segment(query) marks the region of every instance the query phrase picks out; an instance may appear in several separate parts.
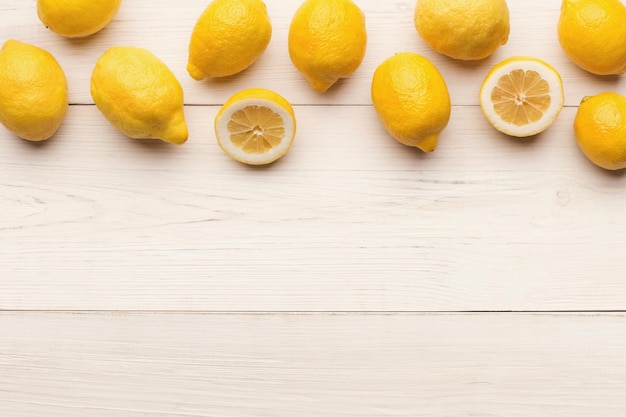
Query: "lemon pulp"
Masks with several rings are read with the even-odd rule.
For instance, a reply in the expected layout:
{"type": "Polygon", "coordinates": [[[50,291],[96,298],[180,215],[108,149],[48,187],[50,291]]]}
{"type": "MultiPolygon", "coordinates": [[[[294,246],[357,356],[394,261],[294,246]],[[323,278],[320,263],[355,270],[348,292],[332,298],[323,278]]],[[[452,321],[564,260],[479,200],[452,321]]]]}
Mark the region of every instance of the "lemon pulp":
{"type": "Polygon", "coordinates": [[[491,94],[491,98],[493,102],[494,109],[501,117],[505,121],[513,124],[517,126],[523,126],[541,119],[550,106],[551,101],[549,84],[542,77],[537,71],[531,70],[515,69],[509,73],[501,76],[491,94]]]}
{"type": "Polygon", "coordinates": [[[279,146],[283,139],[285,134],[284,123],[282,117],[269,108],[258,105],[249,105],[235,112],[232,116],[227,126],[230,133],[230,139],[235,146],[250,154],[261,154],[266,153],[279,146]]]}

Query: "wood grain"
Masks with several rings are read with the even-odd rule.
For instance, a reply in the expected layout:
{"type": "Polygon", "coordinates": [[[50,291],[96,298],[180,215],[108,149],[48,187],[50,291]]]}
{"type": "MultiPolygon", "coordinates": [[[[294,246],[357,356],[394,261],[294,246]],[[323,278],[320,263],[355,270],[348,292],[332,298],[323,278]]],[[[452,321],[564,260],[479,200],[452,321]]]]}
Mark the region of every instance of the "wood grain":
{"type": "Polygon", "coordinates": [[[624,77],[595,77],[581,71],[565,57],[555,36],[560,1],[508,0],[512,29],[509,43],[484,62],[459,63],[432,52],[413,29],[413,1],[356,0],[366,14],[369,38],[366,58],[356,74],[323,95],[314,93],[289,62],[286,33],[299,1],[265,0],[275,30],[269,48],[257,63],[240,75],[217,81],[194,82],[185,71],[190,29],[208,1],[125,0],[113,24],[89,39],[67,40],[50,33],[37,19],[34,1],[0,0],[0,43],[11,37],[43,47],[55,55],[69,76],[71,108],[58,134],[47,143],[34,144],[19,140],[0,127],[0,417],[371,417],[626,417],[626,314],[626,293],[626,258],[622,255],[626,234],[626,177],[597,169],[582,156],[573,139],[572,124],[580,98],[605,90],[624,92],[624,77]],[[116,132],[93,106],[89,91],[89,76],[98,57],[112,45],[145,46],[166,62],[183,85],[191,139],[183,147],[131,140],[116,132]],[[402,50],[420,53],[434,61],[446,79],[453,99],[452,119],[435,154],[426,155],[398,144],[384,132],[371,106],[369,90],[373,70],[387,57],[402,50]],[[480,112],[477,96],[483,77],[494,64],[514,54],[543,57],[563,75],[567,107],[548,132],[523,142],[494,132],[480,112]],[[281,93],[295,105],[298,127],[296,142],[288,156],[268,168],[253,169],[234,162],[220,151],[211,129],[218,107],[233,93],[247,87],[266,87],[281,93]],[[438,311],[475,313],[418,313],[438,311]]]}
{"type": "Polygon", "coordinates": [[[318,416],[401,417],[486,416],[621,417],[626,415],[626,356],[626,315],[460,315],[330,315],[62,314],[0,313],[0,375],[0,414],[9,417],[141,417],[164,416],[179,417],[318,416]]]}
{"type": "Polygon", "coordinates": [[[0,309],[268,311],[621,310],[626,304],[626,262],[621,251],[626,237],[624,176],[599,170],[583,157],[573,139],[571,125],[576,109],[566,108],[557,123],[545,134],[525,143],[495,134],[476,107],[458,107],[437,151],[428,156],[399,145],[385,134],[370,107],[297,106],[298,136],[290,155],[266,169],[250,169],[225,157],[215,142],[211,126],[217,107],[187,107],[191,139],[181,147],[153,142],[134,142],[112,129],[93,106],[73,106],[58,136],[45,144],[35,145],[10,137],[5,138],[0,159],[0,228],[2,235],[0,257],[0,309]]]}

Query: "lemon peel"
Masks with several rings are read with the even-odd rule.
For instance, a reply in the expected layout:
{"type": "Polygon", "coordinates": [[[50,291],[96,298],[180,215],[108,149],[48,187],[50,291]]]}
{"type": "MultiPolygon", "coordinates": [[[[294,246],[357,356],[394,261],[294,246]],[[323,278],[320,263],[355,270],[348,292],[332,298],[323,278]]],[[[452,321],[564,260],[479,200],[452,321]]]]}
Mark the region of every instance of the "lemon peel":
{"type": "Polygon", "coordinates": [[[91,94],[97,107],[112,125],[128,136],[135,139],[158,139],[175,144],[182,144],[188,139],[188,131],[184,115],[184,103],[183,90],[174,75],[164,63],[149,51],[142,48],[127,46],[109,48],[98,60],[91,75],[91,94]]]}
{"type": "Polygon", "coordinates": [[[577,144],[585,156],[596,165],[607,170],[617,170],[626,168],[626,97],[614,92],[607,92],[583,98],[575,116],[574,129],[577,144]]]}
{"type": "Polygon", "coordinates": [[[350,77],[360,66],[365,56],[367,44],[367,34],[364,14],[355,3],[350,0],[305,0],[294,15],[289,29],[288,42],[288,47],[291,60],[294,65],[304,76],[315,91],[322,93],[326,91],[340,79],[350,77]]]}
{"type": "Polygon", "coordinates": [[[7,40],[0,51],[0,122],[10,131],[21,138],[32,141],[40,141],[48,139],[54,135],[65,118],[68,108],[68,84],[63,70],[54,57],[48,52],[36,46],[14,40],[7,40]]]}
{"type": "Polygon", "coordinates": [[[620,0],[563,0],[557,28],[559,42],[566,55],[579,67],[591,73],[599,75],[616,75],[626,72],[626,8],[620,0]]]}
{"type": "Polygon", "coordinates": [[[505,0],[418,0],[415,7],[414,18],[415,27],[418,33],[431,48],[438,52],[455,59],[464,60],[477,60],[486,58],[507,42],[510,33],[509,10],[505,0]]]}
{"type": "Polygon", "coordinates": [[[440,134],[446,127],[449,121],[451,113],[451,105],[450,96],[444,78],[433,63],[423,56],[409,52],[403,52],[386,59],[376,70],[372,80],[371,91],[372,101],[377,114],[384,127],[392,137],[402,144],[418,148],[425,152],[431,152],[435,150],[440,134]]]}
{"type": "Polygon", "coordinates": [[[259,0],[214,0],[207,7],[197,21],[192,33],[189,46],[189,55],[187,69],[191,77],[198,81],[207,78],[224,77],[236,74],[250,67],[265,51],[270,41],[272,33],[272,26],[264,3],[259,0]]]}
{"type": "Polygon", "coordinates": [[[121,0],[37,0],[37,10],[38,16],[42,23],[53,32],[60,35],[71,38],[76,38],[89,36],[98,32],[108,25],[113,19],[117,13],[121,4],[121,0]]]}

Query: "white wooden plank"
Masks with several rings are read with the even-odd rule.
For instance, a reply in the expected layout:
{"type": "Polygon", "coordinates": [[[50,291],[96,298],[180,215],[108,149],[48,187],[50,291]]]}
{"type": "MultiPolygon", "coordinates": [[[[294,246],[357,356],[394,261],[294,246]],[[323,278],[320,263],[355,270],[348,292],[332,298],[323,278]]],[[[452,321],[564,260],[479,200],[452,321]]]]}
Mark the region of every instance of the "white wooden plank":
{"type": "Polygon", "coordinates": [[[599,170],[583,157],[573,140],[571,124],[576,110],[568,107],[549,132],[525,143],[495,134],[476,107],[458,107],[436,153],[425,155],[401,145],[386,136],[371,107],[297,107],[299,130],[292,152],[274,166],[254,170],[232,161],[220,151],[210,130],[217,107],[187,107],[191,139],[181,147],[153,142],[135,142],[114,131],[93,106],[73,106],[57,137],[43,144],[26,143],[2,131],[0,165],[0,309],[208,310],[212,311],[513,310],[612,310],[624,308],[626,263],[622,250],[626,235],[624,176],[599,170]]]}
{"type": "Polygon", "coordinates": [[[267,51],[253,67],[243,73],[225,80],[195,82],[186,72],[187,51],[190,34],[197,18],[209,0],[189,0],[173,3],[167,0],[125,0],[115,20],[105,30],[90,38],[79,40],[66,40],[48,31],[37,19],[34,0],[26,1],[0,0],[0,41],[15,38],[44,47],[55,55],[68,75],[71,101],[75,103],[92,102],[89,92],[89,77],[96,60],[109,46],[130,44],[147,48],[163,59],[179,78],[185,90],[186,103],[221,104],[236,91],[253,86],[271,88],[281,93],[294,103],[305,104],[370,104],[369,88],[373,71],[385,58],[401,51],[413,51],[427,56],[439,67],[448,83],[454,104],[461,105],[477,104],[479,87],[488,70],[499,61],[512,55],[531,55],[547,60],[563,75],[567,105],[577,105],[582,97],[607,90],[623,90],[625,85],[624,77],[598,77],[584,72],[569,61],[558,44],[556,28],[561,1],[521,0],[508,0],[511,17],[511,35],[508,43],[487,60],[467,63],[451,60],[432,51],[418,36],[413,25],[414,1],[398,1],[360,0],[356,1],[366,15],[369,38],[367,54],[362,65],[352,78],[323,95],[313,92],[290,62],[287,45],[287,34],[291,19],[300,2],[291,0],[265,0],[273,25],[273,37],[267,51]]]}
{"type": "Polygon", "coordinates": [[[20,314],[0,313],[0,414],[9,417],[142,417],[357,416],[361,417],[482,416],[623,417],[626,413],[626,317],[622,315],[205,315],[174,314],[20,314]]]}

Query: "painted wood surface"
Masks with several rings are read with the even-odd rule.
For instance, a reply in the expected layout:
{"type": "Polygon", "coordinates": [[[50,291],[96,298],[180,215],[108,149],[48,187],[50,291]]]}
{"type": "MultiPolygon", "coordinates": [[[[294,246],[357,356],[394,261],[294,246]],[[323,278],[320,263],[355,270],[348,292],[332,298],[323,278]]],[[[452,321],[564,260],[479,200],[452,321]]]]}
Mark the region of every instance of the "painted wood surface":
{"type": "Polygon", "coordinates": [[[368,22],[369,44],[366,60],[355,75],[324,95],[314,93],[289,62],[285,35],[297,2],[276,0],[266,2],[275,29],[272,43],[260,61],[240,75],[216,82],[195,82],[186,73],[186,45],[194,21],[205,2],[126,1],[112,24],[94,37],[71,41],[52,34],[37,20],[34,1],[22,2],[0,0],[0,38],[13,37],[45,47],[55,54],[69,75],[72,109],[57,136],[46,144],[34,145],[18,140],[3,129],[0,158],[1,258],[0,304],[7,309],[120,309],[261,311],[610,310],[624,308],[626,264],[620,243],[626,240],[624,177],[596,169],[578,151],[571,127],[580,96],[609,88],[619,90],[624,82],[618,77],[600,78],[586,74],[570,63],[560,49],[555,34],[559,2],[510,2],[512,31],[509,42],[487,61],[461,64],[430,51],[412,27],[412,5],[407,2],[360,1],[368,22]],[[179,148],[159,143],[132,142],[111,128],[91,103],[88,78],[97,57],[110,45],[131,44],[149,48],[168,63],[185,87],[190,142],[179,148]],[[444,72],[455,103],[450,127],[444,132],[439,149],[429,156],[397,144],[382,130],[369,101],[369,82],[375,66],[387,56],[399,50],[412,50],[430,57],[444,72]],[[528,142],[505,137],[490,127],[480,112],[476,96],[482,77],[499,58],[528,53],[548,60],[562,73],[569,103],[554,127],[528,142]],[[229,160],[216,146],[211,124],[219,106],[233,92],[252,86],[272,87],[295,103],[298,122],[296,145],[285,159],[266,169],[251,169],[229,160]]]}
{"type": "Polygon", "coordinates": [[[0,156],[2,249],[0,304],[9,309],[120,309],[245,311],[604,310],[622,309],[626,298],[626,260],[622,254],[626,235],[626,178],[601,171],[584,159],[569,132],[575,109],[568,108],[549,132],[525,144],[494,134],[476,106],[457,111],[435,154],[426,156],[396,143],[385,135],[370,107],[298,107],[299,133],[291,153],[273,167],[249,169],[225,157],[212,137],[211,122],[218,107],[190,107],[187,112],[191,131],[190,142],[178,148],[166,144],[134,142],[115,132],[93,106],[73,106],[58,137],[39,146],[17,140],[5,140],[0,156]]]}
{"type": "Polygon", "coordinates": [[[484,314],[304,315],[300,314],[242,315],[188,314],[96,314],[0,313],[0,325],[4,330],[0,343],[0,414],[13,417],[156,417],[343,416],[376,417],[488,416],[621,417],[626,415],[626,356],[626,318],[614,315],[484,314]]]}
{"type": "Polygon", "coordinates": [[[598,169],[585,159],[574,142],[572,125],[581,97],[604,91],[625,92],[623,77],[597,78],[578,69],[562,52],[555,37],[560,1],[509,0],[512,30],[509,43],[484,62],[460,63],[435,54],[417,35],[412,24],[413,2],[357,0],[366,15],[369,38],[366,58],[357,72],[324,95],[314,93],[288,60],[287,31],[298,1],[265,0],[275,29],[269,48],[256,64],[238,76],[218,81],[195,82],[186,74],[187,44],[194,22],[208,1],[125,0],[115,21],[99,34],[84,40],[65,40],[51,33],[37,20],[34,1],[0,0],[0,43],[11,37],[43,47],[55,55],[69,76],[71,106],[64,125],[52,140],[38,145],[19,140],[0,127],[0,417],[261,417],[301,416],[624,417],[626,413],[626,259],[622,254],[626,237],[626,177],[598,169]],[[114,130],[91,103],[88,78],[97,58],[112,44],[147,47],[169,65],[184,87],[190,139],[184,146],[132,141],[114,130]],[[435,153],[427,155],[395,143],[383,130],[372,108],[369,93],[371,74],[381,61],[399,51],[419,52],[433,61],[445,76],[453,99],[452,119],[435,153]],[[512,55],[533,55],[550,62],[563,76],[567,106],[550,130],[530,140],[515,140],[496,133],[483,117],[476,98],[482,80],[492,65],[512,55]],[[217,146],[211,125],[219,107],[232,93],[248,87],[268,87],[294,103],[299,127],[295,145],[286,157],[270,167],[253,169],[230,160],[217,146]]]}

